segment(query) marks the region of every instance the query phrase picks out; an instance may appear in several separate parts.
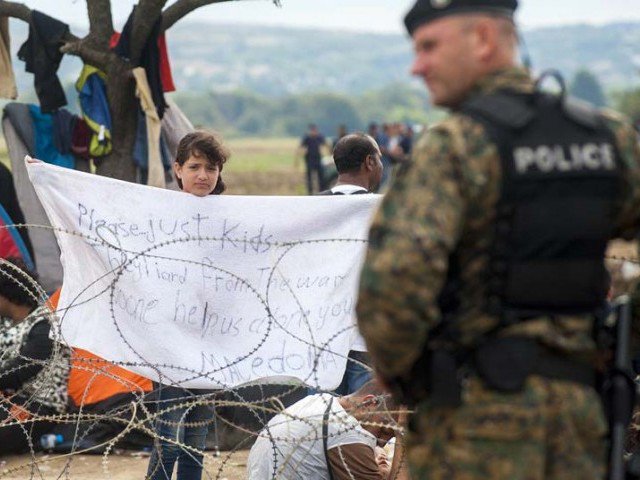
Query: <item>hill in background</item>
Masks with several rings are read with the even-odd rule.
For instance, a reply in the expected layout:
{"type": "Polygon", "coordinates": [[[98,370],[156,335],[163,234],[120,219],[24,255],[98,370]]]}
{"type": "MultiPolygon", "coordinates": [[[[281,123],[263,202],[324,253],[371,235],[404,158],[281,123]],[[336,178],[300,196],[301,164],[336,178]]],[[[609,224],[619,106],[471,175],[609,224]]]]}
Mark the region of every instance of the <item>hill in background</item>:
{"type": "MultiPolygon", "coordinates": [[[[326,133],[333,133],[337,124],[345,123],[351,128],[363,129],[369,121],[401,121],[423,123],[438,115],[430,109],[424,87],[409,75],[413,47],[407,36],[319,30],[198,23],[184,21],[175,26],[166,34],[174,76],[179,92],[173,97],[195,124],[215,128],[229,134],[252,135],[299,135],[309,121],[317,122],[326,133]]],[[[536,71],[552,68],[561,70],[568,82],[580,68],[591,71],[608,92],[634,87],[640,84],[639,65],[640,23],[620,23],[601,26],[578,25],[538,29],[523,32],[536,71]]],[[[27,35],[26,23],[12,20],[11,25],[14,66],[22,101],[35,101],[32,75],[24,73],[24,64],[16,59],[15,53],[27,35]]],[[[71,109],[75,106],[73,85],[82,65],[77,58],[65,56],[58,74],[67,88],[71,109]]]]}
{"type": "MultiPolygon", "coordinates": [[[[356,95],[395,83],[409,83],[412,47],[408,38],[401,35],[354,33],[335,31],[198,23],[186,21],[177,24],[166,34],[174,73],[178,87],[183,91],[228,91],[241,89],[269,96],[321,91],[356,95]]],[[[592,71],[607,89],[627,88],[640,83],[640,52],[640,23],[621,23],[602,26],[577,25],[529,30],[523,33],[536,69],[558,68],[569,80],[581,67],[592,71]]],[[[11,27],[14,67],[22,90],[33,88],[31,75],[24,73],[24,64],[16,59],[15,53],[27,35],[26,23],[12,20],[11,27]]],[[[74,82],[78,75],[79,60],[65,57],[59,75],[65,83],[74,82]]]]}
{"type": "MultiPolygon", "coordinates": [[[[218,25],[195,23],[183,23],[176,26],[167,34],[172,62],[180,84],[191,90],[230,90],[241,88],[264,95],[278,95],[322,91],[351,94],[358,94],[394,83],[410,83],[409,70],[412,58],[412,45],[407,37],[400,35],[366,34],[335,31],[218,25]]],[[[583,25],[537,29],[523,32],[536,70],[558,68],[568,80],[580,69],[585,68],[593,72],[606,89],[624,88],[640,83],[638,46],[640,42],[640,23],[606,25],[601,27],[583,25]]]]}

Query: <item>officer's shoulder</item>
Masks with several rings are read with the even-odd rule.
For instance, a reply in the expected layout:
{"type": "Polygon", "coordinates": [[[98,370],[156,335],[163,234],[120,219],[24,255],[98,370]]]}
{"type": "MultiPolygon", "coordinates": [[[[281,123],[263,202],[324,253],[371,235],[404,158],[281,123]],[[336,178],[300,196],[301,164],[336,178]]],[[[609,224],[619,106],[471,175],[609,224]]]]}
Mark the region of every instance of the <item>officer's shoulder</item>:
{"type": "Polygon", "coordinates": [[[454,113],[445,119],[431,126],[414,149],[413,163],[417,168],[431,173],[434,169],[445,169],[454,168],[468,187],[477,186],[480,190],[469,188],[467,192],[480,191],[487,185],[491,184],[491,178],[498,178],[499,159],[497,147],[481,123],[468,116],[454,113]]]}
{"type": "Polygon", "coordinates": [[[458,153],[463,154],[468,153],[469,148],[477,145],[481,145],[492,142],[484,126],[479,122],[467,115],[460,113],[452,113],[451,115],[430,127],[426,136],[425,141],[447,143],[449,148],[458,153]]]}
{"type": "Polygon", "coordinates": [[[632,122],[630,118],[623,114],[617,111],[608,108],[604,108],[599,110],[601,117],[605,122],[608,127],[612,129],[616,132],[621,131],[626,131],[633,132],[634,130],[632,122]]]}

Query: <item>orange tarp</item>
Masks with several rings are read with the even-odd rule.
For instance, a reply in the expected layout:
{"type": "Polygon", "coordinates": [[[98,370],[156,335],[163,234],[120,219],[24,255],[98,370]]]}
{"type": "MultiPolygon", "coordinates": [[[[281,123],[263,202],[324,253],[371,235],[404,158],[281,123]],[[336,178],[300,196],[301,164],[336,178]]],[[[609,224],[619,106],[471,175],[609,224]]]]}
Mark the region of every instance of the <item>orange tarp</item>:
{"type": "MultiPolygon", "coordinates": [[[[76,406],[94,404],[120,393],[147,392],[152,390],[152,382],[148,379],[117,366],[87,351],[77,348],[73,348],[71,368],[68,381],[68,395],[76,406]]],[[[60,288],[49,299],[49,306],[55,311],[59,300],[60,288]]]]}

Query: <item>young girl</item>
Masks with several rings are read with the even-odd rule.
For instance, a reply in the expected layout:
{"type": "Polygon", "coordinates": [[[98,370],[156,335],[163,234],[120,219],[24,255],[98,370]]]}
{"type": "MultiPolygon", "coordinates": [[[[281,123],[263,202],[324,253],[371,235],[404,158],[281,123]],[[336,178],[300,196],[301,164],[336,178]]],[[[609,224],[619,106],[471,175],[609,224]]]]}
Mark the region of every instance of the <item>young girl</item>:
{"type": "MultiPolygon", "coordinates": [[[[201,480],[204,457],[201,453],[205,448],[208,425],[213,415],[212,407],[205,405],[191,405],[197,396],[212,393],[207,390],[190,390],[173,386],[154,384],[155,388],[158,393],[158,417],[156,418],[155,431],[158,436],[148,466],[147,478],[151,480],[171,480],[176,461],[178,465],[177,480],[201,480]],[[183,444],[192,448],[183,448],[183,444]]],[[[226,188],[221,176],[222,169],[229,156],[228,152],[214,135],[200,130],[188,134],[180,140],[174,170],[178,184],[182,191],[200,197],[221,194],[226,188]]]]}

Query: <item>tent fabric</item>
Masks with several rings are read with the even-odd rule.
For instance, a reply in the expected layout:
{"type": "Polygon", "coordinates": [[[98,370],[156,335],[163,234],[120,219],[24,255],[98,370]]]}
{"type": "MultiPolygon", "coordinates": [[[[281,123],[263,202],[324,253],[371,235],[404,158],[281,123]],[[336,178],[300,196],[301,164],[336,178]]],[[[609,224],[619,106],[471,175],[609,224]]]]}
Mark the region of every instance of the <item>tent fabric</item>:
{"type": "MultiPolygon", "coordinates": [[[[86,407],[107,401],[117,396],[119,400],[122,395],[134,393],[142,394],[152,391],[152,382],[148,379],[128,371],[109,362],[85,350],[73,348],[71,368],[68,379],[68,395],[74,407],[86,407]]],[[[61,289],[59,289],[47,300],[51,309],[56,310],[58,305],[61,289]]]]}
{"type": "Polygon", "coordinates": [[[85,350],[73,348],[72,363],[68,384],[68,394],[75,407],[97,404],[117,395],[135,393],[142,394],[152,391],[152,383],[149,379],[133,373],[111,363],[85,350]]]}
{"type": "Polygon", "coordinates": [[[112,124],[107,96],[105,83],[106,75],[101,71],[95,67],[85,64],[77,81],[75,86],[79,94],[79,99],[83,118],[93,133],[92,134],[89,146],[89,154],[94,158],[98,158],[109,154],[112,148],[111,137],[112,124]]]}
{"type": "Polygon", "coordinates": [[[21,258],[30,270],[35,271],[35,266],[31,256],[21,236],[14,225],[13,221],[4,208],[0,204],[0,258],[5,258],[16,257],[21,258]]]}
{"type": "Polygon", "coordinates": [[[25,147],[27,152],[31,156],[35,156],[35,134],[29,106],[28,104],[16,102],[11,102],[4,107],[3,114],[3,118],[8,118],[20,140],[25,147]]]}
{"type": "MultiPolygon", "coordinates": [[[[24,161],[25,156],[31,154],[23,142],[12,122],[12,117],[5,115],[2,122],[3,131],[11,163],[11,168],[19,205],[24,215],[26,224],[50,227],[50,223],[42,206],[28,177],[24,161]]],[[[53,231],[49,228],[32,228],[28,231],[35,255],[34,259],[36,264],[40,282],[47,293],[54,291],[62,284],[63,273],[60,258],[60,251],[53,231]]],[[[20,125],[21,129],[26,130],[25,125],[20,125]]],[[[27,122],[31,123],[30,115],[27,122]]]]}

